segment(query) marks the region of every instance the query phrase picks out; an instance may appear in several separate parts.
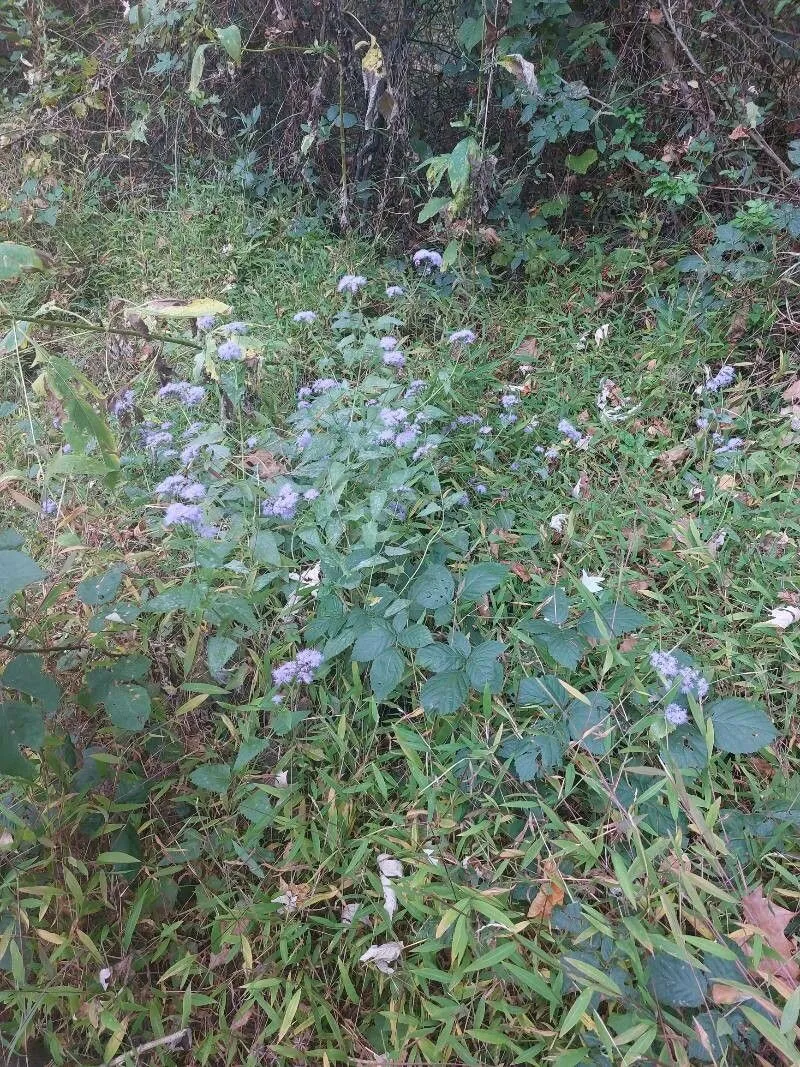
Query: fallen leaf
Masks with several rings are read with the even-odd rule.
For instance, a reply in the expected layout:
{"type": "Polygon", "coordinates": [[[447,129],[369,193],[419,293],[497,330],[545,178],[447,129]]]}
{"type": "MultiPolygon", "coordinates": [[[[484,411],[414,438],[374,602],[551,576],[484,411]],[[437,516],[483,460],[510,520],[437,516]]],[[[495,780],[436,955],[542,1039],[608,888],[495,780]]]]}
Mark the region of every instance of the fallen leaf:
{"type": "Polygon", "coordinates": [[[537,339],[531,336],[523,340],[515,351],[515,355],[536,358],[539,356],[539,348],[537,339]]]}
{"type": "Polygon", "coordinates": [[[783,607],[777,607],[770,609],[770,619],[764,624],[781,630],[784,630],[795,623],[800,621],[800,608],[790,605],[783,607]]]}
{"type": "Polygon", "coordinates": [[[659,8],[651,8],[648,13],[648,18],[651,24],[656,25],[660,25],[663,20],[663,11],[659,8]]]}
{"type": "Polygon", "coordinates": [[[255,1005],[251,1005],[235,1018],[231,1024],[231,1030],[235,1032],[241,1031],[248,1023],[257,1009],[255,1005]]]}
{"type": "MultiPolygon", "coordinates": [[[[769,975],[782,979],[795,988],[800,980],[800,967],[794,959],[797,948],[796,941],[786,937],[785,930],[787,926],[795,917],[795,913],[779,906],[765,897],[761,886],[742,898],[742,909],[745,920],[749,926],[754,927],[779,958],[775,959],[762,957],[756,969],[762,976],[769,975]]],[[[748,947],[745,943],[744,948],[748,952],[748,947]]]]}
{"type": "Polygon", "coordinates": [[[501,239],[498,233],[493,227],[487,226],[483,226],[478,228],[478,233],[484,243],[491,247],[496,247],[500,245],[501,239]]]}
{"type": "Polygon", "coordinates": [[[374,945],[365,951],[358,961],[364,963],[374,963],[377,969],[383,973],[389,975],[394,974],[394,968],[389,965],[397,960],[404,950],[404,943],[393,941],[378,945],[374,945]]]}
{"type": "Polygon", "coordinates": [[[559,513],[551,517],[548,524],[557,534],[562,534],[568,521],[568,514],[559,513]]]}
{"type": "Polygon", "coordinates": [[[745,139],[750,136],[749,130],[742,125],[737,125],[728,136],[729,140],[735,141],[745,139]]]}
{"type": "Polygon", "coordinates": [[[244,456],[244,463],[248,466],[253,467],[256,474],[260,479],[269,480],[277,477],[285,473],[285,467],[281,460],[271,453],[264,450],[257,450],[244,456]]]}
{"type": "Polygon", "coordinates": [[[98,974],[98,981],[104,991],[108,991],[113,972],[111,967],[103,967],[98,974]]]}
{"type": "Polygon", "coordinates": [[[403,870],[402,863],[387,854],[380,854],[377,858],[379,876],[384,895],[384,907],[390,920],[398,907],[397,897],[392,883],[394,879],[403,877],[403,870]]]}
{"type": "Polygon", "coordinates": [[[562,904],[565,897],[565,893],[558,867],[555,861],[551,859],[545,859],[542,865],[542,884],[528,911],[528,918],[549,919],[554,908],[562,904]]]}
{"type": "Polygon", "coordinates": [[[532,576],[526,567],[521,562],[511,562],[510,567],[511,571],[522,581],[526,583],[530,582],[532,576]]]}
{"type": "Polygon", "coordinates": [[[609,323],[603,324],[594,331],[594,338],[596,347],[600,347],[609,338],[611,327],[609,323]]]}
{"type": "Polygon", "coordinates": [[[785,389],[782,394],[783,398],[791,403],[796,403],[800,404],[800,378],[798,378],[785,389]]]}
{"type": "Polygon", "coordinates": [[[342,905],[341,912],[341,920],[344,925],[351,925],[360,905],[356,902],[342,905]]]}
{"type": "Polygon", "coordinates": [[[716,482],[717,488],[721,491],[729,491],[735,489],[736,485],[736,479],[734,475],[730,474],[724,474],[719,477],[716,482]]]}
{"type": "Polygon", "coordinates": [[[588,475],[582,471],[577,482],[571,491],[571,496],[575,499],[588,499],[590,495],[590,485],[588,475]]]}
{"type": "Polygon", "coordinates": [[[639,579],[628,582],[628,586],[631,591],[637,593],[643,593],[650,589],[651,582],[647,579],[639,579]]]}
{"type": "Polygon", "coordinates": [[[683,464],[691,453],[691,448],[685,444],[679,444],[661,453],[657,458],[658,464],[667,472],[674,473],[678,466],[683,464]]]}
{"type": "Polygon", "coordinates": [[[639,635],[634,633],[625,637],[621,642],[619,646],[619,650],[624,653],[627,653],[633,651],[638,643],[639,635]]]}

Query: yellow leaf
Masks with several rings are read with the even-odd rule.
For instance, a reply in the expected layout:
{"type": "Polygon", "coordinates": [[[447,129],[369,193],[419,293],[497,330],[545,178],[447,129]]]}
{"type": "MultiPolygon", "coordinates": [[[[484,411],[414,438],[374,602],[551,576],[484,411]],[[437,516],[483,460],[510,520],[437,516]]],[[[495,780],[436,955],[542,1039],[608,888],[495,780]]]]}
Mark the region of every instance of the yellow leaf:
{"type": "Polygon", "coordinates": [[[59,946],[64,945],[68,940],[51,932],[40,928],[36,928],[35,933],[44,941],[59,946]]]}
{"type": "Polygon", "coordinates": [[[193,298],[189,299],[175,298],[155,298],[138,307],[137,311],[142,315],[150,315],[158,318],[175,319],[190,319],[208,315],[226,315],[230,313],[232,307],[220,301],[210,298],[193,298]]]}
{"type": "MultiPolygon", "coordinates": [[[[370,34],[370,38],[369,45],[361,61],[362,71],[364,74],[368,74],[376,78],[382,77],[384,70],[384,60],[382,51],[374,35],[370,34]]],[[[366,44],[366,42],[360,42],[361,45],[366,44]]]]}

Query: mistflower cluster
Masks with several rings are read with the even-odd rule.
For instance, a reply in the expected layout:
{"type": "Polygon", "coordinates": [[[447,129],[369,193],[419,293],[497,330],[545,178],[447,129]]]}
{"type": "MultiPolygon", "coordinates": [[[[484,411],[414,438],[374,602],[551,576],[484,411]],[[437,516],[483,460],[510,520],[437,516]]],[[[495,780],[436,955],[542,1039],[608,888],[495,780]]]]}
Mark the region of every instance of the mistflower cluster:
{"type": "Polygon", "coordinates": [[[293,321],[297,323],[302,323],[309,324],[314,322],[317,318],[317,314],[311,310],[301,310],[293,315],[293,321]]]}
{"type": "MultiPolygon", "coordinates": [[[[273,683],[278,687],[288,685],[294,682],[305,684],[313,682],[316,672],[323,662],[323,654],[317,650],[308,648],[299,650],[293,659],[280,664],[272,670],[273,683]]],[[[273,702],[279,703],[280,699],[273,702]]]]}
{"type": "Polygon", "coordinates": [[[218,346],[217,352],[218,358],[224,361],[236,361],[241,359],[243,354],[241,346],[234,339],[229,339],[218,346]]]}
{"type": "Polygon", "coordinates": [[[165,385],[159,389],[158,394],[159,398],[164,398],[172,396],[176,397],[184,406],[190,407],[198,405],[205,399],[206,391],[203,386],[193,385],[188,382],[183,381],[181,382],[172,382],[165,385]]]}
{"type": "Polygon", "coordinates": [[[688,713],[687,709],[675,703],[670,703],[664,710],[664,717],[671,725],[678,726],[685,725],[688,721],[688,713]]]}
{"type": "Polygon", "coordinates": [[[170,447],[173,443],[173,434],[166,428],[171,424],[167,423],[158,428],[143,426],[141,430],[143,448],[154,458],[158,457],[164,459],[176,455],[176,450],[170,447]]]}
{"type": "Polygon", "coordinates": [[[405,291],[403,287],[399,285],[390,285],[385,288],[385,293],[388,298],[396,298],[405,295],[405,291]]]}
{"type": "Polygon", "coordinates": [[[132,410],[135,402],[135,395],[133,390],[127,389],[113,402],[111,410],[113,415],[118,418],[123,414],[132,410]]]}
{"type": "Polygon", "coordinates": [[[221,328],[221,332],[226,336],[242,335],[247,333],[248,329],[248,325],[246,323],[239,321],[235,321],[225,325],[221,328]]]}
{"type": "Polygon", "coordinates": [[[681,665],[672,653],[659,651],[654,651],[650,656],[650,665],[659,674],[668,691],[678,682],[680,692],[684,695],[693,697],[701,704],[708,694],[710,687],[709,683],[696,668],[681,665]]]}
{"type": "Polygon", "coordinates": [[[308,448],[311,444],[313,440],[313,434],[308,430],[303,430],[296,439],[296,446],[298,450],[302,451],[308,448]]]}
{"type": "Polygon", "coordinates": [[[476,341],[476,335],[471,329],[461,329],[450,334],[448,339],[450,344],[470,345],[476,341]]]}
{"type": "Polygon", "coordinates": [[[203,537],[212,537],[215,531],[205,523],[202,510],[197,504],[186,504],[178,502],[173,502],[167,506],[163,522],[165,528],[176,526],[187,526],[203,537]]]}
{"type": "Polygon", "coordinates": [[[558,432],[576,444],[582,441],[583,435],[575,428],[573,424],[566,419],[561,419],[557,426],[558,432]]]}
{"type": "Polygon", "coordinates": [[[337,285],[337,291],[341,293],[347,292],[355,295],[363,286],[367,284],[367,280],[365,276],[347,274],[341,277],[337,285]]]}
{"type": "Polygon", "coordinates": [[[418,379],[413,379],[403,395],[403,400],[410,401],[416,399],[424,389],[426,384],[424,380],[418,379]]]}
{"type": "Polygon", "coordinates": [[[198,329],[205,331],[211,330],[216,325],[216,316],[212,314],[199,316],[196,321],[198,329]]]}
{"type": "Polygon", "coordinates": [[[53,515],[58,509],[58,505],[56,501],[48,497],[43,500],[41,504],[41,512],[45,515],[53,515]]]}
{"type": "Polygon", "coordinates": [[[382,359],[385,365],[400,369],[405,365],[406,359],[402,352],[398,350],[394,350],[384,352],[382,359]]]}
{"type": "Polygon", "coordinates": [[[202,483],[192,481],[182,474],[176,474],[167,477],[155,487],[155,493],[159,496],[167,496],[180,499],[189,502],[196,502],[205,498],[207,490],[202,483]]]}
{"type": "Polygon", "coordinates": [[[434,269],[441,269],[443,264],[443,259],[441,254],[435,251],[422,248],[415,252],[412,258],[413,265],[418,268],[423,267],[423,273],[429,273],[434,269]]]}
{"type": "MultiPolygon", "coordinates": [[[[734,452],[738,452],[744,444],[744,439],[737,437],[728,438],[728,441],[714,449],[715,454],[721,454],[734,452]]],[[[714,435],[716,439],[718,435],[714,435]]]]}
{"type": "Polygon", "coordinates": [[[728,387],[733,381],[736,375],[735,368],[724,364],[719,370],[716,375],[712,376],[706,383],[704,388],[706,392],[712,393],[728,387]]]}
{"type": "Polygon", "coordinates": [[[294,518],[301,495],[288,483],[284,483],[273,497],[262,504],[262,515],[289,521],[294,518]]]}

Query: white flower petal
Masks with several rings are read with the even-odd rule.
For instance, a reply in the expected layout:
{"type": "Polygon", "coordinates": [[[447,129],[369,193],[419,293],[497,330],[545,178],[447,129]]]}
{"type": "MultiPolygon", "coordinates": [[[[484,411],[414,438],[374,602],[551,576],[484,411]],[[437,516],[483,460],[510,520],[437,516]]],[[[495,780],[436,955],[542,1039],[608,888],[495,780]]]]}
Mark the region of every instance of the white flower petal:
{"type": "Polygon", "coordinates": [[[112,974],[112,968],[108,967],[104,967],[99,971],[98,980],[103,990],[108,990],[112,974]]]}
{"type": "Polygon", "coordinates": [[[609,322],[600,326],[594,333],[594,338],[596,346],[599,347],[608,339],[611,328],[609,322]]]}
{"type": "Polygon", "coordinates": [[[592,575],[583,570],[580,581],[587,590],[593,594],[597,594],[601,593],[605,579],[602,575],[592,575]]]}
{"type": "Polygon", "coordinates": [[[563,532],[568,520],[568,514],[559,513],[551,517],[549,521],[549,526],[559,534],[563,532]]]}

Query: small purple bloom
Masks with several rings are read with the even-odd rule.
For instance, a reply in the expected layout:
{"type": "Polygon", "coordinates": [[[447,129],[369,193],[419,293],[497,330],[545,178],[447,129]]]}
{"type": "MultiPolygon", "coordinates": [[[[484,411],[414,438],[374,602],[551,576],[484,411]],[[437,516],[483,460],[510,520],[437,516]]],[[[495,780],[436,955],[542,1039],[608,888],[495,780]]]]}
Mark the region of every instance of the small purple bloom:
{"type": "Polygon", "coordinates": [[[313,487],[303,492],[303,499],[310,502],[316,500],[320,495],[319,490],[313,487]]]}
{"type": "Polygon", "coordinates": [[[262,504],[262,515],[274,517],[288,521],[294,518],[299,500],[299,494],[286,482],[272,498],[262,504]]]}
{"type": "Polygon", "coordinates": [[[471,329],[461,329],[450,334],[448,339],[451,344],[459,343],[463,345],[468,345],[474,343],[476,339],[476,335],[471,329]]]}
{"type": "Polygon", "coordinates": [[[481,422],[481,417],[476,414],[465,414],[457,417],[456,421],[459,426],[466,426],[473,425],[481,422]]]}
{"type": "Polygon", "coordinates": [[[513,424],[518,421],[518,416],[515,414],[506,412],[499,415],[499,422],[504,426],[509,426],[513,424]]]}
{"type": "Polygon", "coordinates": [[[414,379],[410,384],[403,395],[403,399],[409,401],[415,399],[424,389],[426,384],[424,380],[414,379]]]}
{"type": "Polygon", "coordinates": [[[197,532],[201,532],[205,526],[202,510],[199,506],[183,504],[178,502],[173,502],[166,509],[163,524],[166,528],[177,525],[185,525],[191,527],[197,532]]]}
{"type": "Polygon", "coordinates": [[[203,423],[199,422],[193,422],[186,429],[181,436],[184,441],[196,435],[204,428],[203,423]]]}
{"type": "Polygon", "coordinates": [[[478,483],[474,485],[474,491],[479,495],[483,495],[487,494],[488,490],[487,486],[482,483],[478,483]]]}
{"type": "Polygon", "coordinates": [[[159,496],[173,496],[178,495],[183,488],[188,484],[188,480],[183,474],[175,474],[167,477],[155,487],[154,492],[159,496]]]}
{"type": "Polygon", "coordinates": [[[405,295],[405,291],[403,287],[398,285],[390,285],[386,287],[385,293],[388,298],[393,298],[405,295]]]}
{"type": "Polygon", "coordinates": [[[408,412],[402,408],[395,409],[387,408],[382,408],[379,413],[379,418],[382,424],[388,428],[395,428],[408,420],[408,412]]]}
{"type": "Polygon", "coordinates": [[[493,431],[492,430],[491,426],[483,425],[479,428],[478,432],[480,435],[487,436],[491,435],[493,431]]]}
{"type": "Polygon", "coordinates": [[[336,379],[330,378],[322,378],[314,381],[311,386],[312,392],[316,395],[320,395],[333,389],[338,387],[340,384],[336,379]]]}
{"type": "Polygon", "coordinates": [[[239,360],[242,355],[242,350],[239,344],[235,341],[231,339],[220,344],[217,351],[219,359],[226,361],[232,361],[239,360]]]}
{"type": "Polygon", "coordinates": [[[222,327],[222,333],[227,336],[242,335],[247,333],[248,327],[246,323],[239,321],[234,321],[222,327]]]}
{"type": "Polygon", "coordinates": [[[415,267],[425,266],[425,274],[436,268],[441,269],[443,262],[443,258],[441,254],[435,251],[422,248],[417,251],[412,257],[412,261],[415,267]]]}
{"type": "Polygon", "coordinates": [[[280,665],[272,670],[272,678],[275,685],[285,685],[291,683],[297,675],[298,668],[295,661],[288,661],[280,665]]]}
{"type": "Polygon", "coordinates": [[[392,501],[387,504],[387,511],[402,522],[407,517],[408,509],[398,501],[392,501]]]}
{"type": "Polygon", "coordinates": [[[675,703],[670,703],[664,710],[664,716],[667,722],[674,726],[680,726],[688,723],[688,711],[681,706],[675,703]]]}
{"type": "Polygon", "coordinates": [[[282,693],[277,693],[272,696],[271,701],[274,705],[279,705],[283,703],[284,697],[282,693]]]}
{"type": "Polygon", "coordinates": [[[419,434],[419,430],[413,426],[409,426],[397,434],[394,439],[394,444],[398,449],[408,447],[414,444],[419,434]]]}
{"type": "Polygon", "coordinates": [[[425,457],[435,450],[437,446],[433,443],[429,442],[416,449],[412,455],[412,461],[416,462],[420,459],[425,457]]]}
{"type": "Polygon", "coordinates": [[[396,351],[386,351],[383,355],[382,360],[385,365],[400,369],[405,365],[406,360],[404,355],[400,351],[394,350],[396,351]]]}
{"type": "Polygon", "coordinates": [[[380,348],[385,351],[390,351],[396,349],[398,344],[397,338],[390,336],[382,337],[379,342],[380,348]]]}
{"type": "Polygon", "coordinates": [[[297,399],[300,401],[306,400],[313,395],[312,387],[308,386],[302,386],[297,392],[297,399]]]}
{"type": "Polygon", "coordinates": [[[57,512],[58,508],[57,502],[53,499],[48,497],[43,500],[41,504],[41,512],[46,515],[51,515],[57,512]]]}
{"type": "Polygon", "coordinates": [[[310,431],[305,430],[296,438],[296,447],[301,451],[307,449],[311,444],[313,440],[313,436],[310,431]]]}
{"type": "Polygon", "coordinates": [[[317,650],[309,648],[298,651],[294,660],[297,670],[297,675],[298,681],[309,685],[313,680],[315,672],[323,662],[323,654],[317,650]]]}
{"type": "Polygon", "coordinates": [[[672,679],[677,675],[680,668],[677,659],[671,653],[659,651],[655,651],[650,654],[650,663],[651,667],[666,679],[672,679]]]}
{"type": "Polygon", "coordinates": [[[124,413],[132,410],[135,402],[135,395],[132,389],[128,389],[112,404],[112,413],[117,417],[124,413]]]}
{"type": "Polygon", "coordinates": [[[68,443],[62,446],[61,450],[62,454],[71,454],[73,450],[73,446],[68,443]]]}
{"type": "Polygon", "coordinates": [[[724,444],[714,449],[715,454],[721,454],[739,451],[744,443],[744,439],[736,437],[732,437],[724,444]]]}
{"type": "Polygon", "coordinates": [[[162,398],[174,396],[183,404],[188,407],[195,406],[203,401],[206,395],[206,391],[204,387],[186,382],[172,382],[162,387],[158,392],[158,396],[162,398]]]}
{"type": "Polygon", "coordinates": [[[170,445],[173,441],[173,437],[171,433],[167,431],[154,431],[145,431],[143,437],[143,444],[145,448],[151,455],[155,455],[161,447],[170,445]]]}
{"type": "Polygon", "coordinates": [[[205,331],[211,330],[214,326],[216,322],[216,315],[202,315],[198,317],[196,321],[198,329],[205,331]]]}
{"type": "Polygon", "coordinates": [[[716,392],[729,386],[733,381],[736,375],[735,368],[724,364],[717,373],[706,382],[705,387],[705,392],[716,392]]]}
{"type": "Polygon", "coordinates": [[[558,424],[557,428],[559,433],[576,443],[582,440],[582,434],[575,428],[573,424],[566,419],[561,419],[558,424]]]}
{"type": "Polygon", "coordinates": [[[196,482],[187,485],[179,491],[178,495],[185,501],[196,502],[205,498],[207,490],[203,484],[196,482]]]}
{"type": "Polygon", "coordinates": [[[516,394],[506,394],[501,397],[500,403],[503,408],[508,409],[520,403],[520,397],[516,394]]]}
{"type": "Polygon", "coordinates": [[[337,285],[337,291],[341,293],[346,292],[353,294],[357,293],[363,286],[367,284],[367,279],[363,276],[345,274],[339,281],[337,285]]]}
{"type": "Polygon", "coordinates": [[[317,315],[314,311],[308,310],[303,310],[293,314],[293,321],[297,323],[304,323],[308,324],[312,323],[316,320],[317,315]]]}

